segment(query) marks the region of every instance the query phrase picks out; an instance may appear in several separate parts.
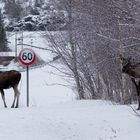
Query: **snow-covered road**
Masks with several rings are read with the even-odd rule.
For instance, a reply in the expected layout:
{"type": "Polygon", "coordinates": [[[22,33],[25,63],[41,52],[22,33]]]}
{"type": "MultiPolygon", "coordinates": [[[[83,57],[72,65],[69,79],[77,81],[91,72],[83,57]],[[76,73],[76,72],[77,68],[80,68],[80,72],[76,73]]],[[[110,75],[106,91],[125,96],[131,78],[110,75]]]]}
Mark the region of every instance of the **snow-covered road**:
{"type": "Polygon", "coordinates": [[[29,108],[23,107],[18,108],[20,109],[9,109],[11,108],[6,109],[0,108],[0,139],[5,140],[32,140],[30,139],[39,140],[47,140],[45,139],[52,140],[134,140],[139,140],[139,130],[140,126],[139,123],[139,119],[133,112],[130,107],[124,106],[114,105],[101,101],[73,101],[61,102],[54,103],[49,105],[49,104],[42,106],[34,106],[29,108]]]}

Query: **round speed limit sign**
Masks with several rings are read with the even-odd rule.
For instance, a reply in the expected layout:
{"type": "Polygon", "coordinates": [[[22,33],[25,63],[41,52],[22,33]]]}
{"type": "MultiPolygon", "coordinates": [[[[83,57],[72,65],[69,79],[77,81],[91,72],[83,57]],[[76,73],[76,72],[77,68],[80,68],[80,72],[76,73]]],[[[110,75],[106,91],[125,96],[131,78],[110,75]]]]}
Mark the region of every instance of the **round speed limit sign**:
{"type": "Polygon", "coordinates": [[[31,49],[29,48],[25,48],[22,50],[21,51],[19,54],[19,59],[22,64],[26,65],[30,65],[34,63],[36,56],[35,52],[31,49]]]}

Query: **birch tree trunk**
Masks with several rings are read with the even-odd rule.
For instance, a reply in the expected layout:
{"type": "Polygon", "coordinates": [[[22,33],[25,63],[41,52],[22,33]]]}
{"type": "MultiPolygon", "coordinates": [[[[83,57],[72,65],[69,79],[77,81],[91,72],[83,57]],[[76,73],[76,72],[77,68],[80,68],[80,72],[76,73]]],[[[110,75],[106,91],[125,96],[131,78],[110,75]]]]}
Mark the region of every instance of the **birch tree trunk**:
{"type": "Polygon", "coordinates": [[[76,82],[77,90],[79,97],[79,99],[84,99],[84,93],[82,83],[80,81],[80,76],[78,72],[77,63],[77,59],[76,52],[77,54],[76,44],[74,44],[73,37],[73,33],[72,24],[73,20],[72,15],[72,0],[69,0],[68,7],[67,12],[68,10],[68,36],[70,45],[72,60],[71,64],[72,62],[72,68],[74,76],[75,82],[76,82]]]}

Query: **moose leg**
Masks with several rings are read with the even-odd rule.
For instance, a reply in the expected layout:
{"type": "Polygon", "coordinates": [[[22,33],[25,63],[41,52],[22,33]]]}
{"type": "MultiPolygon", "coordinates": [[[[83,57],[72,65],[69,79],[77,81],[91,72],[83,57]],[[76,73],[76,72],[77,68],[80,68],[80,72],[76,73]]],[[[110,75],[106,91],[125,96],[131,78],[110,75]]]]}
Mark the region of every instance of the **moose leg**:
{"type": "Polygon", "coordinates": [[[14,88],[13,88],[15,93],[14,100],[12,106],[13,108],[15,103],[15,100],[16,102],[16,106],[14,107],[17,108],[19,107],[19,99],[20,93],[16,85],[14,88]],[[17,101],[16,101],[16,99],[17,99],[17,101]]]}
{"type": "Polygon", "coordinates": [[[138,96],[138,106],[137,110],[140,110],[140,96],[138,96]]]}
{"type": "Polygon", "coordinates": [[[137,96],[138,102],[138,106],[137,110],[140,110],[140,81],[136,82],[134,78],[131,78],[131,79],[134,84],[136,88],[137,96]]]}
{"type": "Polygon", "coordinates": [[[2,99],[4,103],[4,107],[7,108],[7,106],[5,100],[5,96],[3,88],[1,91],[0,89],[1,93],[2,99]]]}
{"type": "Polygon", "coordinates": [[[137,89],[137,94],[138,102],[138,106],[137,110],[140,110],[140,81],[139,81],[137,89]]]}
{"type": "Polygon", "coordinates": [[[14,94],[14,98],[11,108],[14,108],[15,104],[15,103],[17,96],[16,88],[14,87],[13,86],[14,94]]]}
{"type": "Polygon", "coordinates": [[[17,88],[18,93],[17,91],[17,100],[15,108],[18,108],[19,106],[19,99],[20,93],[18,89],[17,88]]]}
{"type": "Polygon", "coordinates": [[[16,94],[14,92],[14,98],[11,108],[14,108],[16,98],[16,94]]]}

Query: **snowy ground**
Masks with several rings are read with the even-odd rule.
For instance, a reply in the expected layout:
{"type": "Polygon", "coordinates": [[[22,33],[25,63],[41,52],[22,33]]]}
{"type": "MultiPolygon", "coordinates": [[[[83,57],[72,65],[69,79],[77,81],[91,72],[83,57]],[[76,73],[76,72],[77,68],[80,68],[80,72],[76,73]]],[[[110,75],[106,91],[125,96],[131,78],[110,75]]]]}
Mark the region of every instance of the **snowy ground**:
{"type": "MultiPolygon", "coordinates": [[[[12,102],[13,97],[10,92],[14,92],[10,89],[5,91],[6,95],[7,103],[9,107],[8,109],[3,108],[2,99],[0,105],[0,140],[139,140],[140,134],[140,119],[133,111],[129,106],[115,105],[111,103],[103,101],[94,101],[90,100],[86,101],[76,101],[74,94],[72,90],[66,87],[58,85],[48,86],[54,83],[67,84],[66,82],[57,75],[52,74],[53,71],[59,74],[55,69],[47,65],[39,69],[34,69],[30,71],[30,106],[28,109],[26,106],[26,73],[22,71],[22,79],[19,88],[21,92],[20,109],[11,109],[10,106],[12,102]]],[[[44,45],[42,38],[39,38],[39,34],[26,33],[25,36],[34,36],[36,44],[40,42],[42,43],[41,46],[44,47],[46,43],[44,45]]],[[[42,57],[47,60],[44,56],[50,56],[45,52],[34,50],[42,57]]],[[[10,41],[14,44],[14,38],[10,37],[10,41]]],[[[25,41],[29,41],[28,37],[25,41]]]]}

